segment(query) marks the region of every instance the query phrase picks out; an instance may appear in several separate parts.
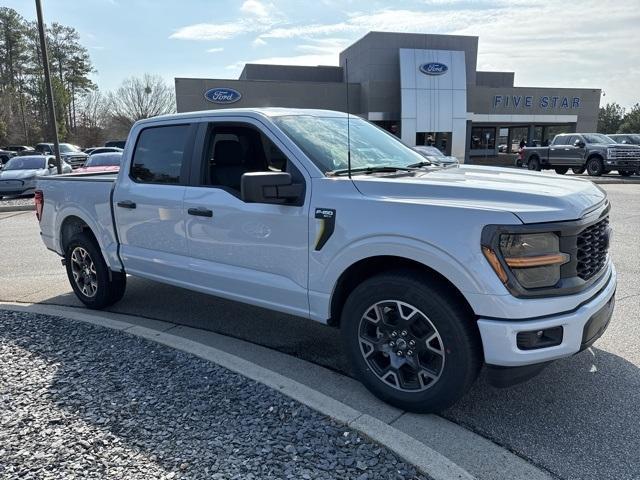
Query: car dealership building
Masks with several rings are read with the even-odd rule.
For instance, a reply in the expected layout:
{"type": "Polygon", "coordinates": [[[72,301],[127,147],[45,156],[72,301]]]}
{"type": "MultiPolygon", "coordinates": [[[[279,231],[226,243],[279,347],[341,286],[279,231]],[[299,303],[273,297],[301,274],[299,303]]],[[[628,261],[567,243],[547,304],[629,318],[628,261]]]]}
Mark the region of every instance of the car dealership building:
{"type": "Polygon", "coordinates": [[[371,121],[396,134],[408,145],[434,144],[447,153],[468,160],[474,157],[498,155],[499,145],[509,150],[523,138],[530,145],[543,144],[559,132],[596,131],[601,90],[595,89],[551,88],[514,86],[514,72],[477,71],[478,37],[443,35],[370,32],[343,51],[339,57],[339,66],[294,66],[246,64],[238,80],[175,78],[177,108],[179,112],[237,107],[284,107],[315,108],[347,111],[347,72],[349,111],[371,121]]]}

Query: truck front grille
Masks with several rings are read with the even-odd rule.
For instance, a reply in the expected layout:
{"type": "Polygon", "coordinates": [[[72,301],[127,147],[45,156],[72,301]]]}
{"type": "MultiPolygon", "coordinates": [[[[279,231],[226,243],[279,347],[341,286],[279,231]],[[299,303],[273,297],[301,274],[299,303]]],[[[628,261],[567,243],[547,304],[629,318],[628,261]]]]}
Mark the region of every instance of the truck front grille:
{"type": "Polygon", "coordinates": [[[615,158],[619,159],[640,160],[640,149],[628,149],[614,148],[614,152],[615,158]]]}
{"type": "Polygon", "coordinates": [[[577,235],[577,263],[576,270],[579,277],[584,280],[588,280],[598,273],[604,266],[606,262],[609,246],[609,220],[607,217],[594,224],[586,228],[577,235]]]}

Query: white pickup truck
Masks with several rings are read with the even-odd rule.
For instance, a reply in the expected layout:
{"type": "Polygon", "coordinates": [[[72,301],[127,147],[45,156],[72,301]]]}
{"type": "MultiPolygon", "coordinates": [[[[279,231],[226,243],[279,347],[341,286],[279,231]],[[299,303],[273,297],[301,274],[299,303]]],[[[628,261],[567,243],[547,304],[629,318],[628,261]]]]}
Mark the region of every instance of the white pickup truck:
{"type": "Polygon", "coordinates": [[[432,164],[391,135],[357,117],[330,111],[279,109],[230,109],[157,117],[137,122],[129,133],[119,174],[68,175],[40,179],[35,201],[43,240],[48,248],[63,256],[70,282],[78,298],[90,308],[105,308],[123,297],[127,275],[138,276],[319,321],[340,329],[353,371],[373,393],[392,404],[411,411],[438,411],[454,403],[474,382],[483,364],[497,386],[521,381],[539,372],[547,362],[574,354],[590,346],[606,328],[612,315],[617,274],[608,254],[610,234],[606,193],[589,181],[516,170],[464,165],[441,166],[432,164]]]}

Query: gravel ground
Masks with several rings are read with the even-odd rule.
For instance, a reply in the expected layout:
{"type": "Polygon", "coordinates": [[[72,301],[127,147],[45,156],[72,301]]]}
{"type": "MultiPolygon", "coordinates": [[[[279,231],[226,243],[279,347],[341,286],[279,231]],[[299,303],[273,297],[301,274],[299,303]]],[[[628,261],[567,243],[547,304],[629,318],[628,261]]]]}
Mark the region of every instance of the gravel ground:
{"type": "Polygon", "coordinates": [[[239,479],[311,478],[396,479],[425,478],[384,448],[306,407],[266,387],[204,360],[122,332],[43,315],[0,311],[0,478],[47,479],[123,479],[176,479],[180,478],[239,479]]]}
{"type": "Polygon", "coordinates": [[[28,196],[12,197],[5,197],[0,200],[0,206],[15,206],[32,205],[34,202],[33,195],[28,196]]]}

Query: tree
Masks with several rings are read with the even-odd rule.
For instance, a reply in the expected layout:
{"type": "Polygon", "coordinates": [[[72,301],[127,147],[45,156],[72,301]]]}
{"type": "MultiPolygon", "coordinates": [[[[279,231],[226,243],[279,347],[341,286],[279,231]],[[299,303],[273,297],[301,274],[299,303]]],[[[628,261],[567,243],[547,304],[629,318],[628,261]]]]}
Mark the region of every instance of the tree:
{"type": "Polygon", "coordinates": [[[109,119],[108,105],[106,99],[99,90],[96,90],[85,93],[79,100],[77,108],[77,112],[78,122],[74,132],[73,143],[87,146],[102,145],[106,139],[106,129],[108,125],[109,119]]]}
{"type": "Polygon", "coordinates": [[[636,103],[624,117],[619,129],[619,132],[624,133],[640,133],[640,103],[636,103]]]}
{"type": "Polygon", "coordinates": [[[172,87],[166,84],[164,80],[158,75],[145,74],[142,78],[136,77],[131,77],[125,80],[117,90],[109,95],[110,112],[115,122],[128,130],[135,121],[159,115],[175,112],[176,108],[174,91],[172,87]]]}
{"type": "MultiPolygon", "coordinates": [[[[5,127],[4,142],[29,144],[42,140],[49,140],[46,94],[44,87],[43,68],[37,26],[36,22],[28,22],[13,9],[0,6],[0,121],[5,127]]],[[[87,49],[80,44],[79,35],[74,28],[53,23],[46,27],[53,73],[54,98],[56,105],[56,112],[61,124],[61,138],[72,134],[77,124],[77,100],[96,87],[88,76],[94,71],[87,49]]]]}
{"type": "Polygon", "coordinates": [[[600,106],[598,120],[597,131],[601,133],[617,133],[623,120],[624,114],[625,112],[623,107],[614,102],[615,103],[609,103],[603,107],[600,106]]]}

